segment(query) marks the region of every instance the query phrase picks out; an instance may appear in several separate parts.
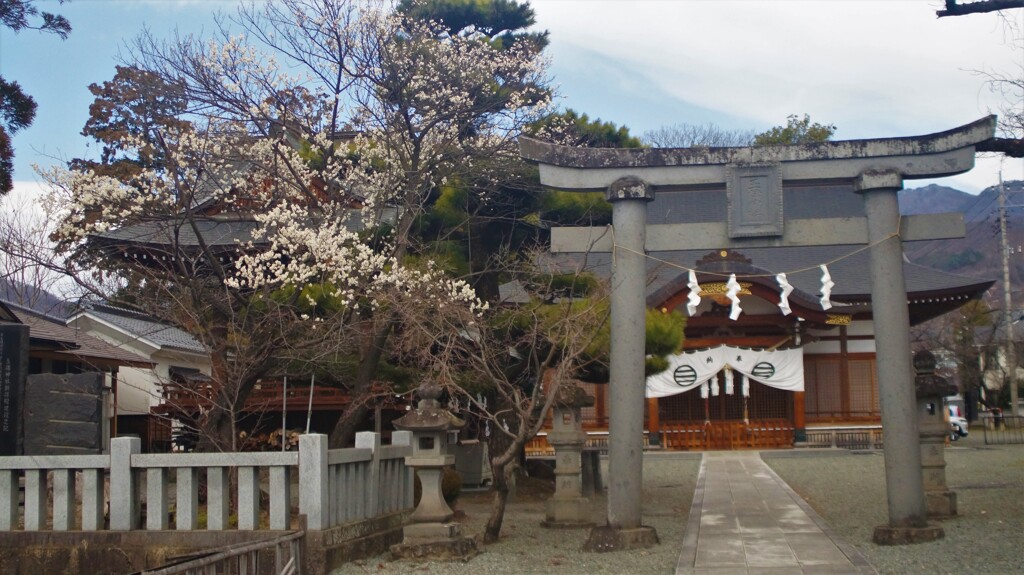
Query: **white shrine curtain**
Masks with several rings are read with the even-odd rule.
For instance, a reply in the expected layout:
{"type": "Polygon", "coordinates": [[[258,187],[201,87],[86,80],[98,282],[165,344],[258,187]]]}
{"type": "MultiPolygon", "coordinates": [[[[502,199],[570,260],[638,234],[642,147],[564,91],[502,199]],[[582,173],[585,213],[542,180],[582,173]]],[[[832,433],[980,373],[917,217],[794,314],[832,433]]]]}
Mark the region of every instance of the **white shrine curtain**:
{"type": "Polygon", "coordinates": [[[670,367],[663,372],[646,378],[646,397],[651,398],[667,397],[694,389],[706,383],[720,371],[727,366],[762,384],[788,391],[804,391],[804,377],[802,348],[779,350],[758,350],[728,346],[720,346],[714,348],[682,353],[668,357],[670,367]]]}

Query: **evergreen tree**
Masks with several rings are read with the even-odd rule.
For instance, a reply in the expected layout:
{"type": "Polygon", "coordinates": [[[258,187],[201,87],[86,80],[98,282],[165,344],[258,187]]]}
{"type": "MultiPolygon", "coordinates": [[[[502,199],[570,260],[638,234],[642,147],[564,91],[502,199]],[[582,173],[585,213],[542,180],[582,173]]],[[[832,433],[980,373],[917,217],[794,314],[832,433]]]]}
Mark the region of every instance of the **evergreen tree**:
{"type": "Polygon", "coordinates": [[[830,140],[836,130],[836,126],[831,124],[825,125],[816,122],[812,123],[808,114],[804,114],[802,118],[794,114],[787,117],[787,124],[783,126],[777,126],[754,136],[754,145],[759,146],[804,144],[824,142],[830,140]]]}
{"type": "MultiPolygon", "coordinates": [[[[35,118],[37,104],[33,98],[25,93],[17,81],[8,81],[0,75],[0,195],[5,194],[13,188],[13,163],[14,153],[11,137],[20,130],[29,127],[35,118]]],[[[32,29],[55,34],[65,40],[71,31],[71,26],[65,17],[47,12],[40,12],[31,0],[0,0],[0,23],[17,33],[25,29],[32,29]]]]}

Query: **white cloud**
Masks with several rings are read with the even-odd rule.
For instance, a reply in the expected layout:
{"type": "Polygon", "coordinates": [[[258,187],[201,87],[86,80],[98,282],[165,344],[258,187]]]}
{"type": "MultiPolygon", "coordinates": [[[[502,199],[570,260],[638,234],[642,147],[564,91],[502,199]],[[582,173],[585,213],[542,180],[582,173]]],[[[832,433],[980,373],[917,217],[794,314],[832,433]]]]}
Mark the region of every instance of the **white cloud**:
{"type": "MultiPolygon", "coordinates": [[[[784,122],[787,115],[809,113],[814,120],[837,124],[839,139],[917,135],[950,129],[997,111],[1002,101],[973,70],[1019,70],[1019,52],[1007,46],[1007,28],[996,15],[937,19],[934,12],[942,3],[913,1],[866,2],[860,1],[801,2],[729,1],[702,2],[638,1],[579,2],[533,0],[539,28],[550,30],[555,74],[562,70],[561,55],[565,53],[573,74],[601,75],[606,94],[588,94],[588,99],[620,97],[615,116],[604,118],[631,126],[635,133],[664,124],[683,122],[702,123],[724,117],[745,120],[745,128],[762,129],[784,122]],[[667,111],[683,109],[682,103],[703,117],[672,117],[667,111]],[[657,117],[652,105],[666,110],[664,121],[650,126],[645,118],[657,117]],[[642,94],[662,94],[666,101],[660,106],[642,94]]],[[[957,181],[985,181],[976,189],[995,182],[992,162],[981,160],[985,174],[962,176],[957,181]]],[[[1018,162],[1014,179],[1023,176],[1018,162]]],[[[566,105],[588,111],[569,100],[566,105]]]]}

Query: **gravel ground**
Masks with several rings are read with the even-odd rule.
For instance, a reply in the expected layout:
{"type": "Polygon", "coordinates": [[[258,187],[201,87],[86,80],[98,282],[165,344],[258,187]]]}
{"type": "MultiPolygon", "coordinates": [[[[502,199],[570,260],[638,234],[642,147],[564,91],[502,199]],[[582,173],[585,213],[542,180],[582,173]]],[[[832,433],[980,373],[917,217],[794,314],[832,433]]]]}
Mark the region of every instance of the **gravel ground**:
{"type": "Polygon", "coordinates": [[[837,534],[856,547],[881,574],[914,573],[996,574],[1000,575],[1024,573],[1024,445],[985,446],[980,430],[946,449],[947,484],[957,495],[959,517],[942,521],[946,538],[932,543],[892,547],[875,545],[871,540],[874,527],[887,523],[888,517],[884,475],[884,458],[881,451],[859,454],[837,453],[812,457],[772,457],[770,452],[764,452],[765,461],[827,521],[837,534]]]}
{"type": "MultiPolygon", "coordinates": [[[[464,535],[476,537],[481,554],[464,563],[392,561],[385,555],[349,564],[333,571],[331,575],[428,573],[435,574],[509,574],[532,573],[559,574],[670,574],[674,572],[682,545],[682,537],[696,485],[700,462],[693,454],[647,454],[644,465],[644,524],[656,528],[661,544],[651,549],[617,553],[593,553],[580,551],[588,535],[588,530],[548,530],[539,525],[546,518],[543,498],[522,494],[507,507],[500,542],[485,546],[479,543],[489,511],[490,497],[486,492],[463,493],[454,507],[467,515],[461,520],[464,535]]],[[[604,523],[606,498],[594,498],[594,521],[604,523]]],[[[607,480],[605,460],[603,476],[607,480]]]]}
{"type": "MultiPolygon", "coordinates": [[[[958,495],[959,517],[944,521],[945,539],[933,543],[895,547],[876,546],[870,541],[874,527],[887,521],[883,452],[854,453],[845,451],[825,452],[763,452],[768,464],[827,521],[840,536],[855,546],[881,574],[920,573],[991,574],[1006,575],[1024,572],[1024,445],[984,446],[980,432],[964,438],[946,451],[948,483],[958,495]],[[796,456],[772,458],[772,453],[796,456]]],[[[674,574],[699,470],[699,461],[690,454],[647,454],[644,466],[644,522],[656,529],[662,544],[648,550],[599,554],[580,551],[587,535],[587,530],[548,530],[539,526],[544,517],[543,497],[521,494],[508,508],[500,542],[480,547],[481,554],[464,563],[392,561],[385,555],[353,563],[334,571],[331,575],[422,573],[482,575],[532,573],[573,574],[674,574]]],[[[455,507],[466,514],[462,522],[464,534],[480,538],[489,509],[490,498],[486,492],[464,493],[455,507]]],[[[607,501],[602,497],[594,500],[594,520],[602,523],[607,501]]]]}

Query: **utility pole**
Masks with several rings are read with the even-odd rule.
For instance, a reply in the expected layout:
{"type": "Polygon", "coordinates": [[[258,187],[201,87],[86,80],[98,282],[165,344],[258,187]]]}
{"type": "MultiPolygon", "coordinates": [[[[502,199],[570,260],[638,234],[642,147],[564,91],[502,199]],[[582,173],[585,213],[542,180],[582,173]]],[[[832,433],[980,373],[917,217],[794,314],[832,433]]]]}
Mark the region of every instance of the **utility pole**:
{"type": "Polygon", "coordinates": [[[999,181],[999,209],[1000,243],[1002,258],[1004,309],[1003,317],[1004,331],[1004,355],[1010,389],[1010,414],[1018,417],[1018,396],[1016,376],[1016,357],[1013,338],[1013,325],[1009,254],[1009,244],[1007,235],[1005,190],[1002,177],[1002,173],[1000,170],[999,181]]]}

